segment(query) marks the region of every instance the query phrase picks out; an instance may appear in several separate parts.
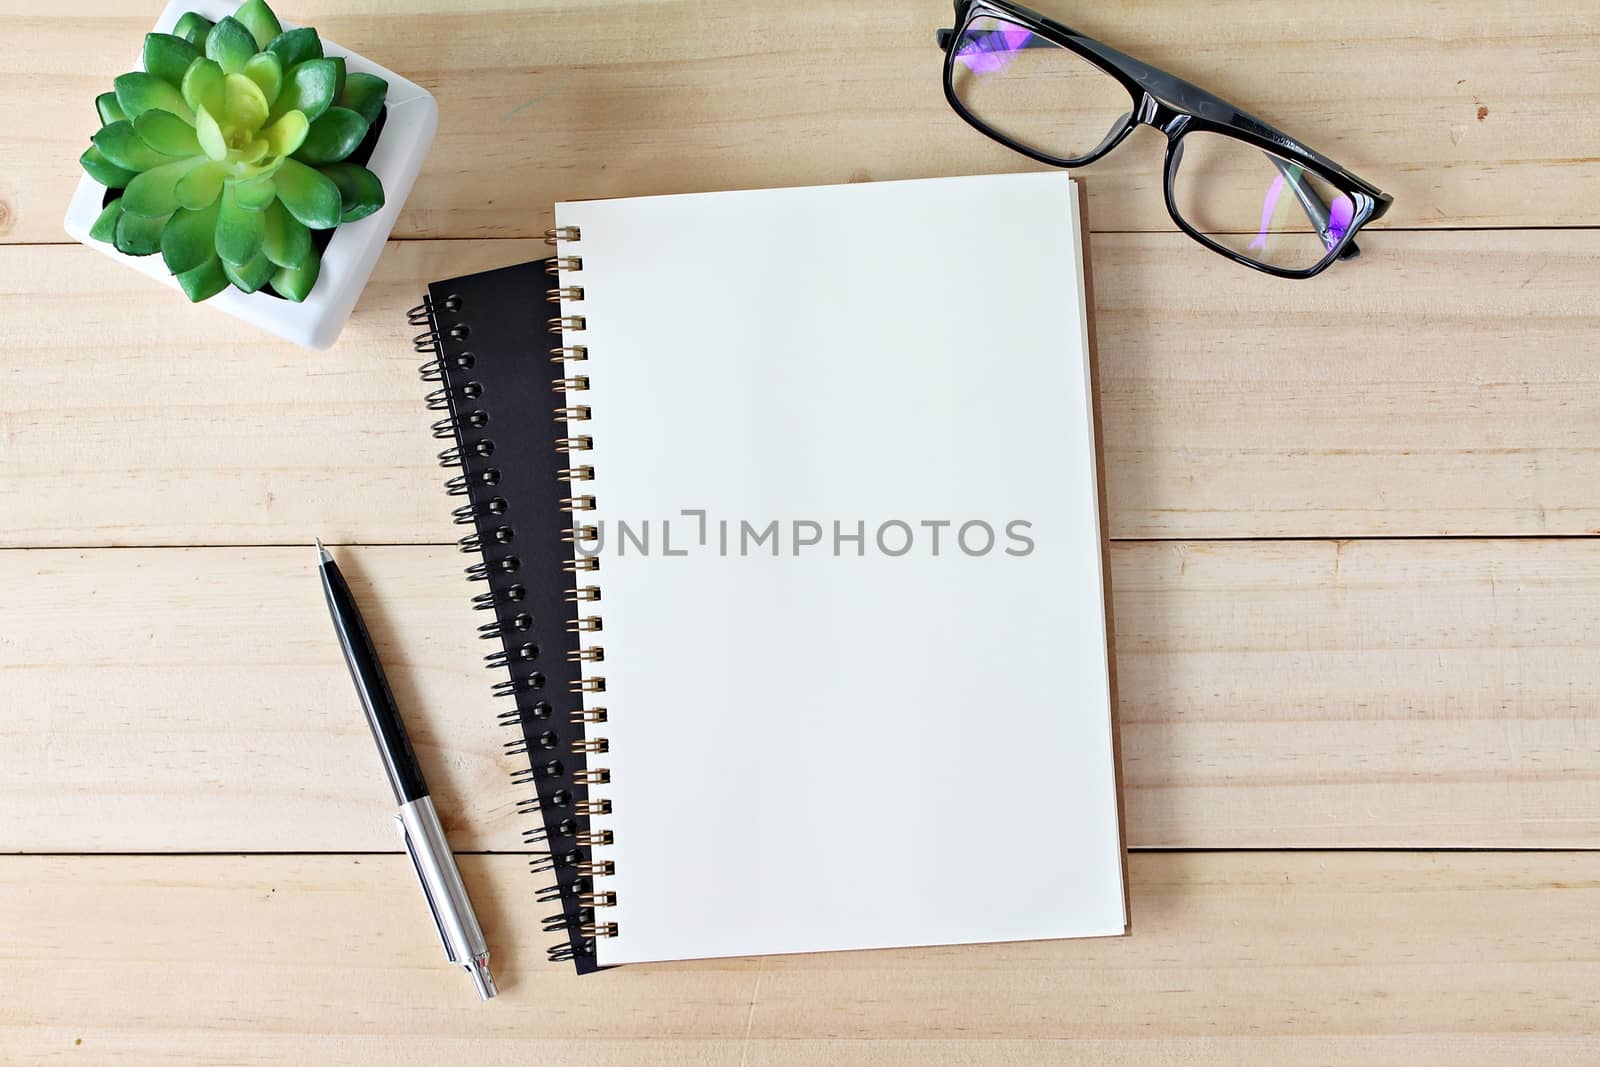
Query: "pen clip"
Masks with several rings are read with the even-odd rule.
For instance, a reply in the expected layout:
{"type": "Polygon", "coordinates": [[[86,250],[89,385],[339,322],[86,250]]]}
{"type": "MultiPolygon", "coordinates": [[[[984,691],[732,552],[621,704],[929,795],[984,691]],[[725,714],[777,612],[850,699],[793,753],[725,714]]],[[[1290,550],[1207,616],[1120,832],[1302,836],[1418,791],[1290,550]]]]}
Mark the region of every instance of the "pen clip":
{"type": "Polygon", "coordinates": [[[410,860],[448,960],[453,963],[460,962],[453,951],[443,925],[438,908],[429,887],[404,820],[400,815],[396,815],[395,820],[407,855],[410,860]]]}

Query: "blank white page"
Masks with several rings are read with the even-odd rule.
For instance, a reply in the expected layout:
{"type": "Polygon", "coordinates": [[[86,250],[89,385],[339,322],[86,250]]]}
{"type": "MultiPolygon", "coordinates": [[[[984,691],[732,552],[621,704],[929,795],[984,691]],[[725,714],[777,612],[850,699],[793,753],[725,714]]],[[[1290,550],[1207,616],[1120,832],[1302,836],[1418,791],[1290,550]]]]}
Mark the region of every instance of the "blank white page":
{"type": "Polygon", "coordinates": [[[616,906],[599,913],[619,931],[597,945],[600,963],[1116,934],[1125,931],[1077,194],[1065,175],[1027,174],[558,204],[557,224],[581,229],[561,253],[583,261],[561,281],[584,292],[562,310],[587,320],[565,343],[586,346],[589,390],[569,397],[592,408],[593,451],[573,458],[594,467],[592,516],[605,532],[596,583],[604,660],[585,667],[607,685],[587,703],[608,708],[609,753],[590,758],[613,776],[592,795],[612,798],[615,813],[594,822],[616,836],[595,858],[614,860],[616,906]]]}

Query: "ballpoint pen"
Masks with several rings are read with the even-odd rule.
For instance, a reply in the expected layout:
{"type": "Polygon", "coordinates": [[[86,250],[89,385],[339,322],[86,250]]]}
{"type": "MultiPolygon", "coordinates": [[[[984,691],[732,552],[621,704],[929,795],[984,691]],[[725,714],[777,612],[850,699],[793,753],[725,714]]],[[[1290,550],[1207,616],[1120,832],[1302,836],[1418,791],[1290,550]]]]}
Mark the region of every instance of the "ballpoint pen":
{"type": "Polygon", "coordinates": [[[462,965],[472,977],[482,1000],[492,998],[497,992],[489,967],[487,946],[386,679],[354,599],[337,565],[318,539],[317,544],[321,581],[338,638],[400,809],[396,818],[407,854],[411,860],[450,962],[462,965]]]}

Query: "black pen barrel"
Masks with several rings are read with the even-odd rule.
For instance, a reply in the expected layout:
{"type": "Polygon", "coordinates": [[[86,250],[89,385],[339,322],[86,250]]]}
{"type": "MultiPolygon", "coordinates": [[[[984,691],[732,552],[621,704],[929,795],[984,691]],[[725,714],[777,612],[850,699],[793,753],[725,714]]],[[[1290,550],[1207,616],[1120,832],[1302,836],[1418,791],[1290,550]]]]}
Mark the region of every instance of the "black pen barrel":
{"type": "Polygon", "coordinates": [[[356,603],[336,564],[325,558],[320,567],[323,587],[336,632],[398,803],[402,805],[428,795],[428,789],[402,722],[390,688],[356,603]]]}

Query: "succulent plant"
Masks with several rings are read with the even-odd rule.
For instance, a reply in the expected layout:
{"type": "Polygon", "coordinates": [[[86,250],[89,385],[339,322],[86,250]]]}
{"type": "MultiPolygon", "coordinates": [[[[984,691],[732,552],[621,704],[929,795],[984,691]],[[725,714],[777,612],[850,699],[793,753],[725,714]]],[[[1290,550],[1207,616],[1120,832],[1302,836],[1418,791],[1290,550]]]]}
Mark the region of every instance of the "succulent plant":
{"type": "Polygon", "coordinates": [[[347,73],[343,58],[324,57],[320,38],[311,27],[285,31],[264,0],[250,0],[216,23],[190,11],[167,33],[150,33],[144,41],[143,70],[124,74],[96,102],[102,124],[80,161],[85,171],[113,193],[90,234],[135,257],[159,253],[191,301],[206,300],[231,284],[247,294],[267,287],[286,299],[303,302],[317,280],[322,256],[310,231],[330,229],[376,212],[385,203],[381,181],[372,171],[349,160],[383,110],[388,88],[386,80],[366,73],[347,73]]]}

